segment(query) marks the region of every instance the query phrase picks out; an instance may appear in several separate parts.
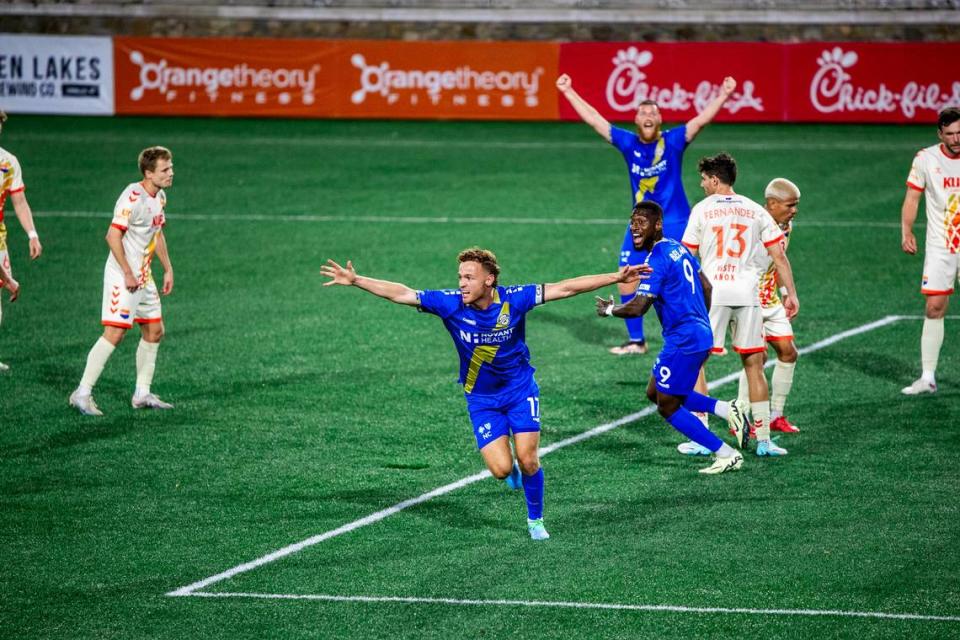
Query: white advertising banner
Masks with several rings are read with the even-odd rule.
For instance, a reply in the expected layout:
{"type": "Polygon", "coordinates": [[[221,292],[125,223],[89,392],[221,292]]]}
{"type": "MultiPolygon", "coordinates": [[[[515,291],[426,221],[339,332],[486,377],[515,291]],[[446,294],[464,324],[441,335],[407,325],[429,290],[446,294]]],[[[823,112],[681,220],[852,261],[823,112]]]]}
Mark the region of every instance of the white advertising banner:
{"type": "Polygon", "coordinates": [[[110,37],[24,35],[0,33],[0,109],[14,113],[112,115],[114,111],[113,45],[110,37]]]}

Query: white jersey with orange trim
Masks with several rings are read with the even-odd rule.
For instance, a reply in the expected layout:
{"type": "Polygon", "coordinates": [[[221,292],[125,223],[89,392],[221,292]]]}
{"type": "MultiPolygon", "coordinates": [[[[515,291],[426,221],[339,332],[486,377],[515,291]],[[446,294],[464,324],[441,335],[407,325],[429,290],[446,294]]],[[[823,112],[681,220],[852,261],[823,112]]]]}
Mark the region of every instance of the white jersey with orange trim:
{"type": "Polygon", "coordinates": [[[926,248],[945,248],[951,253],[960,253],[960,159],[947,156],[942,144],[937,144],[920,150],[915,157],[907,181],[907,187],[925,193],[927,223],[926,248]]]}
{"type": "MultiPolygon", "coordinates": [[[[150,265],[155,249],[155,237],[165,224],[164,208],[166,201],[165,192],[161,189],[153,197],[147,192],[142,183],[131,183],[121,194],[115,206],[111,226],[123,231],[123,248],[127,262],[142,285],[153,280],[150,265]]],[[[120,272],[120,267],[111,251],[106,265],[120,272]]]]}
{"type": "MultiPolygon", "coordinates": [[[[759,288],[760,304],[766,310],[782,304],[779,293],[779,285],[775,265],[772,258],[765,250],[759,256],[762,272],[759,288]]],[[[780,242],[781,249],[786,253],[792,231],[792,220],[784,226],[780,226],[783,236],[780,242]]]]}
{"type": "Polygon", "coordinates": [[[0,147],[0,222],[3,222],[4,216],[4,205],[8,195],[22,192],[25,188],[22,177],[22,172],[18,159],[10,152],[0,147]]]}
{"type": "Polygon", "coordinates": [[[712,304],[728,306],[759,306],[759,283],[763,268],[758,258],[761,252],[766,253],[766,248],[781,241],[783,233],[768,212],[760,205],[746,197],[736,194],[723,195],[715,194],[706,198],[694,206],[682,242],[699,253],[702,270],[713,286],[712,304]]]}

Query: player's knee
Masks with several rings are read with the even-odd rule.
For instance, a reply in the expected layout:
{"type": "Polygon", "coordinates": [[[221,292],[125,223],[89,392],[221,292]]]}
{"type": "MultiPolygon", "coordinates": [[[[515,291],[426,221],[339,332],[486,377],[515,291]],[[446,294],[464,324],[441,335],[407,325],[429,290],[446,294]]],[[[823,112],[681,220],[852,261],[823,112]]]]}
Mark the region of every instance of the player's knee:
{"type": "Polygon", "coordinates": [[[494,477],[499,480],[503,480],[509,476],[512,470],[512,465],[510,466],[490,466],[489,470],[494,477]]]}
{"type": "Polygon", "coordinates": [[[934,297],[928,297],[926,302],[925,315],[927,318],[934,319],[941,319],[946,315],[948,298],[945,296],[938,296],[934,297]]]}
{"type": "Polygon", "coordinates": [[[648,400],[654,404],[658,404],[658,396],[656,388],[651,385],[647,388],[646,393],[648,400]]]}
{"type": "Polygon", "coordinates": [[[535,453],[529,453],[531,454],[518,455],[518,463],[523,474],[529,476],[536,474],[540,467],[540,463],[538,455],[535,453]]]}
{"type": "Polygon", "coordinates": [[[125,336],[126,332],[124,329],[118,327],[106,326],[104,329],[103,338],[115,346],[118,346],[122,341],[125,336]]]}
{"type": "Polygon", "coordinates": [[[792,364],[797,362],[799,353],[793,343],[791,342],[788,346],[782,349],[778,356],[778,361],[788,364],[792,364]]]}
{"type": "Polygon", "coordinates": [[[659,414],[665,419],[669,419],[681,406],[681,402],[679,398],[672,396],[666,396],[661,394],[657,400],[657,406],[659,414]]]}

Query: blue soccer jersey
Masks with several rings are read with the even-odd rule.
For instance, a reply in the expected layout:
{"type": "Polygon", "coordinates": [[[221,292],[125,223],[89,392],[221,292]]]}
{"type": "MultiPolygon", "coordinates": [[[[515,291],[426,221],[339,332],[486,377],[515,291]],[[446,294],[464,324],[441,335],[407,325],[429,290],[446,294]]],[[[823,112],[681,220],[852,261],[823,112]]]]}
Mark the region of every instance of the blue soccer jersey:
{"type": "Polygon", "coordinates": [[[713,344],[712,331],[699,273],[700,269],[698,261],[684,246],[675,240],[664,238],[655,244],[646,261],[653,271],[649,278],[642,280],[638,288],[638,295],[654,296],[653,305],[661,323],[665,349],[675,349],[686,354],[709,351],[713,344]]]}
{"type": "Polygon", "coordinates": [[[453,339],[460,359],[460,381],[466,395],[504,395],[529,387],[534,373],[525,339],[525,314],[543,302],[544,285],[499,286],[494,291],[494,301],[487,309],[481,310],[465,305],[458,290],[427,290],[418,292],[419,310],[439,316],[453,339]]]}
{"type": "Polygon", "coordinates": [[[648,143],[641,142],[636,133],[616,127],[611,127],[611,143],[622,153],[628,169],[633,198],[631,208],[638,202],[645,200],[657,202],[663,210],[664,237],[677,239],[681,238],[690,214],[690,206],[685,193],[682,181],[682,157],[687,145],[685,124],[665,131],[658,140],[648,143]]]}

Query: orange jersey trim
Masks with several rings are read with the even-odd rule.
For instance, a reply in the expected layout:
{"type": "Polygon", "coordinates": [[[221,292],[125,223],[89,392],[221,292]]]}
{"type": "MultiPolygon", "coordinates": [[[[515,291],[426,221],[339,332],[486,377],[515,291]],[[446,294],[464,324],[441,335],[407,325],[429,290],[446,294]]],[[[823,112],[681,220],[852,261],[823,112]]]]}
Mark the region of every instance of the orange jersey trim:
{"type": "Polygon", "coordinates": [[[744,348],[733,347],[734,351],[740,354],[749,354],[762,352],[766,352],[766,345],[761,347],[751,348],[744,349],[744,348]]]}
{"type": "Polygon", "coordinates": [[[109,326],[121,328],[126,329],[131,329],[133,326],[133,324],[126,324],[110,321],[101,321],[102,326],[109,326]]]}
{"type": "Polygon", "coordinates": [[[764,242],[764,247],[769,247],[780,242],[784,237],[783,233],[777,237],[777,238],[772,240],[765,243],[764,242]]]}
{"type": "Polygon", "coordinates": [[[138,324],[149,324],[162,322],[162,316],[157,318],[153,318],[143,319],[138,318],[134,320],[138,324]]]}
{"type": "Polygon", "coordinates": [[[7,193],[12,194],[10,195],[20,193],[24,191],[26,187],[25,185],[24,185],[19,188],[14,190],[8,190],[7,193]]]}
{"type": "Polygon", "coordinates": [[[693,244],[682,242],[682,244],[690,249],[695,250],[699,249],[699,244],[693,244]]]}
{"type": "Polygon", "coordinates": [[[925,190],[924,189],[908,181],[906,183],[907,187],[911,189],[919,192],[923,192],[925,190]]]}
{"type": "Polygon", "coordinates": [[[785,341],[792,341],[794,338],[793,334],[788,336],[769,336],[765,337],[766,342],[785,341]]]}
{"type": "Polygon", "coordinates": [[[126,232],[128,228],[124,226],[115,223],[111,223],[111,227],[119,230],[123,232],[126,232]]]}
{"type": "Polygon", "coordinates": [[[955,292],[953,288],[944,291],[932,290],[921,288],[921,293],[924,295],[949,295],[955,292]]]}
{"type": "Polygon", "coordinates": [[[710,350],[711,355],[712,354],[719,354],[721,355],[725,353],[725,349],[721,348],[712,347],[710,350]]]}

